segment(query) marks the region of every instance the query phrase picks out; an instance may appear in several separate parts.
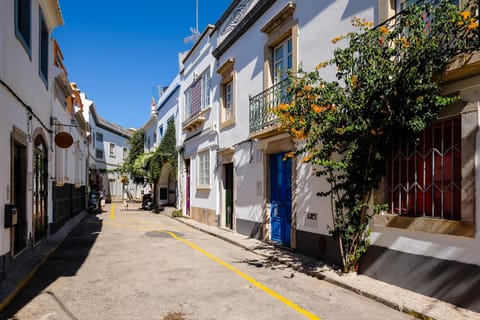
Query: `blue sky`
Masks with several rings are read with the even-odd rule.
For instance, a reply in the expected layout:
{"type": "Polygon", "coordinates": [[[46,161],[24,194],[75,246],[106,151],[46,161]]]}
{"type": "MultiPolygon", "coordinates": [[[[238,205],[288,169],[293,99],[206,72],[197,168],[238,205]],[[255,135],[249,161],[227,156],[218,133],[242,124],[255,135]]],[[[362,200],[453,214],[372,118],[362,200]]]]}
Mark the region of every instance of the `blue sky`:
{"type": "MultiPolygon", "coordinates": [[[[138,128],[149,118],[153,87],[159,85],[167,87],[178,72],[178,53],[190,49],[192,44],[184,44],[184,38],[191,34],[190,27],[195,27],[195,0],[178,0],[174,1],[156,0],[127,1],[123,0],[59,0],[66,26],[57,28],[53,34],[59,43],[64,56],[64,60],[70,82],[76,82],[79,88],[87,94],[88,98],[95,101],[97,112],[106,119],[127,128],[131,127],[138,128]]],[[[199,0],[199,25],[200,33],[204,30],[207,24],[215,24],[232,0],[199,0]]]]}

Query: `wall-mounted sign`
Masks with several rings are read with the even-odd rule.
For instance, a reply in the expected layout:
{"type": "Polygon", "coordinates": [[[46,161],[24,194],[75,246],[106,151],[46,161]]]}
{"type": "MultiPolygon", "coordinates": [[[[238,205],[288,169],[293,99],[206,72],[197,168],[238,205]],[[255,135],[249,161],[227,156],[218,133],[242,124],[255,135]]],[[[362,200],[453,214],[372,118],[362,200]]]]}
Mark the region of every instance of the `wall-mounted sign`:
{"type": "Polygon", "coordinates": [[[63,131],[56,134],[54,140],[56,145],[61,148],[66,148],[70,147],[73,143],[73,137],[68,133],[63,131]]]}

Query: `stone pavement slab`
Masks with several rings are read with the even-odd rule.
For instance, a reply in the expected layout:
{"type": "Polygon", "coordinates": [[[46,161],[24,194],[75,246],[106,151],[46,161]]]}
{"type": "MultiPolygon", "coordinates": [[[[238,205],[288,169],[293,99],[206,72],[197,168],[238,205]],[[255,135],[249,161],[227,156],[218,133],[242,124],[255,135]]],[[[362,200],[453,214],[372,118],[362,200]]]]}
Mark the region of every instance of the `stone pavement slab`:
{"type": "MultiPolygon", "coordinates": [[[[392,308],[420,319],[429,320],[480,320],[480,314],[467,309],[464,309],[443,301],[416,293],[387,283],[376,280],[367,276],[354,273],[344,274],[332,266],[315,259],[298,254],[287,249],[239,234],[229,230],[207,225],[185,217],[175,219],[198,230],[220,238],[230,243],[256,253],[274,261],[288,265],[298,271],[306,273],[312,276],[339,286],[380,302],[392,308]]],[[[168,215],[168,211],[164,213],[168,215]]]]}

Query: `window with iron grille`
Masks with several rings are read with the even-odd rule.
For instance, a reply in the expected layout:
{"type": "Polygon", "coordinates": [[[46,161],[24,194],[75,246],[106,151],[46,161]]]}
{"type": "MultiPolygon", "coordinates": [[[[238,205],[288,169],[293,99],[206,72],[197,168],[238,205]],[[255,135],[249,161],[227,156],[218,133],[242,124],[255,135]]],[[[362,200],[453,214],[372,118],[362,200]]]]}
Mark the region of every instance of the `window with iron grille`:
{"type": "Polygon", "coordinates": [[[461,119],[456,118],[439,121],[427,128],[418,135],[417,141],[400,141],[393,146],[390,159],[387,163],[386,190],[388,203],[390,212],[401,215],[415,217],[426,217],[461,220],[461,119]]]}
{"type": "Polygon", "coordinates": [[[203,110],[210,106],[210,76],[208,70],[200,76],[195,81],[184,93],[185,103],[185,121],[199,114],[203,110]]]}
{"type": "MultiPolygon", "coordinates": [[[[397,12],[399,12],[402,10],[415,3],[421,4],[424,3],[434,2],[436,0],[399,0],[401,1],[397,1],[397,12]]],[[[463,0],[452,0],[451,3],[457,5],[455,6],[459,6],[463,3],[460,2],[463,0]]]]}
{"type": "Polygon", "coordinates": [[[97,149],[96,150],[96,158],[101,159],[103,158],[103,150],[97,149]]]}

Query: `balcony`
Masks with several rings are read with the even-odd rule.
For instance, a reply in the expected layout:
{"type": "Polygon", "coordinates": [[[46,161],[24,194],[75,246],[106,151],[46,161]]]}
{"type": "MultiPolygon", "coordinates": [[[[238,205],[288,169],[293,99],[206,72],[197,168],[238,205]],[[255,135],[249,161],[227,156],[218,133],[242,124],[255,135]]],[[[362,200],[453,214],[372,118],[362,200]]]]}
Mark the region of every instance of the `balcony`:
{"type": "MultiPolygon", "coordinates": [[[[471,45],[467,48],[468,56],[459,53],[456,58],[452,59],[443,74],[439,76],[444,84],[455,81],[460,80],[477,75],[480,71],[480,45],[480,28],[476,28],[468,37],[472,37],[471,45]]],[[[403,10],[410,5],[414,3],[420,6],[430,4],[434,6],[438,6],[440,0],[418,0],[414,1],[403,1],[398,5],[399,1],[394,2],[388,9],[395,12],[393,16],[381,18],[383,21],[373,29],[384,28],[391,30],[399,24],[399,20],[404,14],[403,10]]],[[[470,11],[474,18],[479,19],[480,0],[458,0],[451,2],[460,8],[460,10],[470,11]]],[[[425,12],[422,16],[426,24],[425,28],[425,32],[429,32],[430,26],[435,17],[430,13],[425,12]]],[[[451,42],[460,41],[466,41],[467,34],[463,33],[455,40],[451,42]]],[[[405,28],[403,33],[397,34],[398,38],[406,35],[409,31],[405,28]]],[[[452,36],[447,33],[439,36],[444,38],[452,36]]],[[[392,42],[388,44],[393,47],[394,43],[392,42]]]]}
{"type": "Polygon", "coordinates": [[[187,118],[186,119],[182,124],[182,130],[190,132],[192,132],[196,130],[206,121],[206,114],[210,109],[211,108],[207,108],[203,110],[198,109],[194,112],[187,114],[187,118]]]}
{"type": "Polygon", "coordinates": [[[257,137],[261,136],[265,133],[269,133],[278,131],[279,127],[278,119],[274,112],[274,108],[281,104],[290,102],[291,98],[287,91],[289,84],[288,79],[284,79],[278,83],[259,94],[250,98],[249,109],[249,127],[250,135],[257,137]]]}

